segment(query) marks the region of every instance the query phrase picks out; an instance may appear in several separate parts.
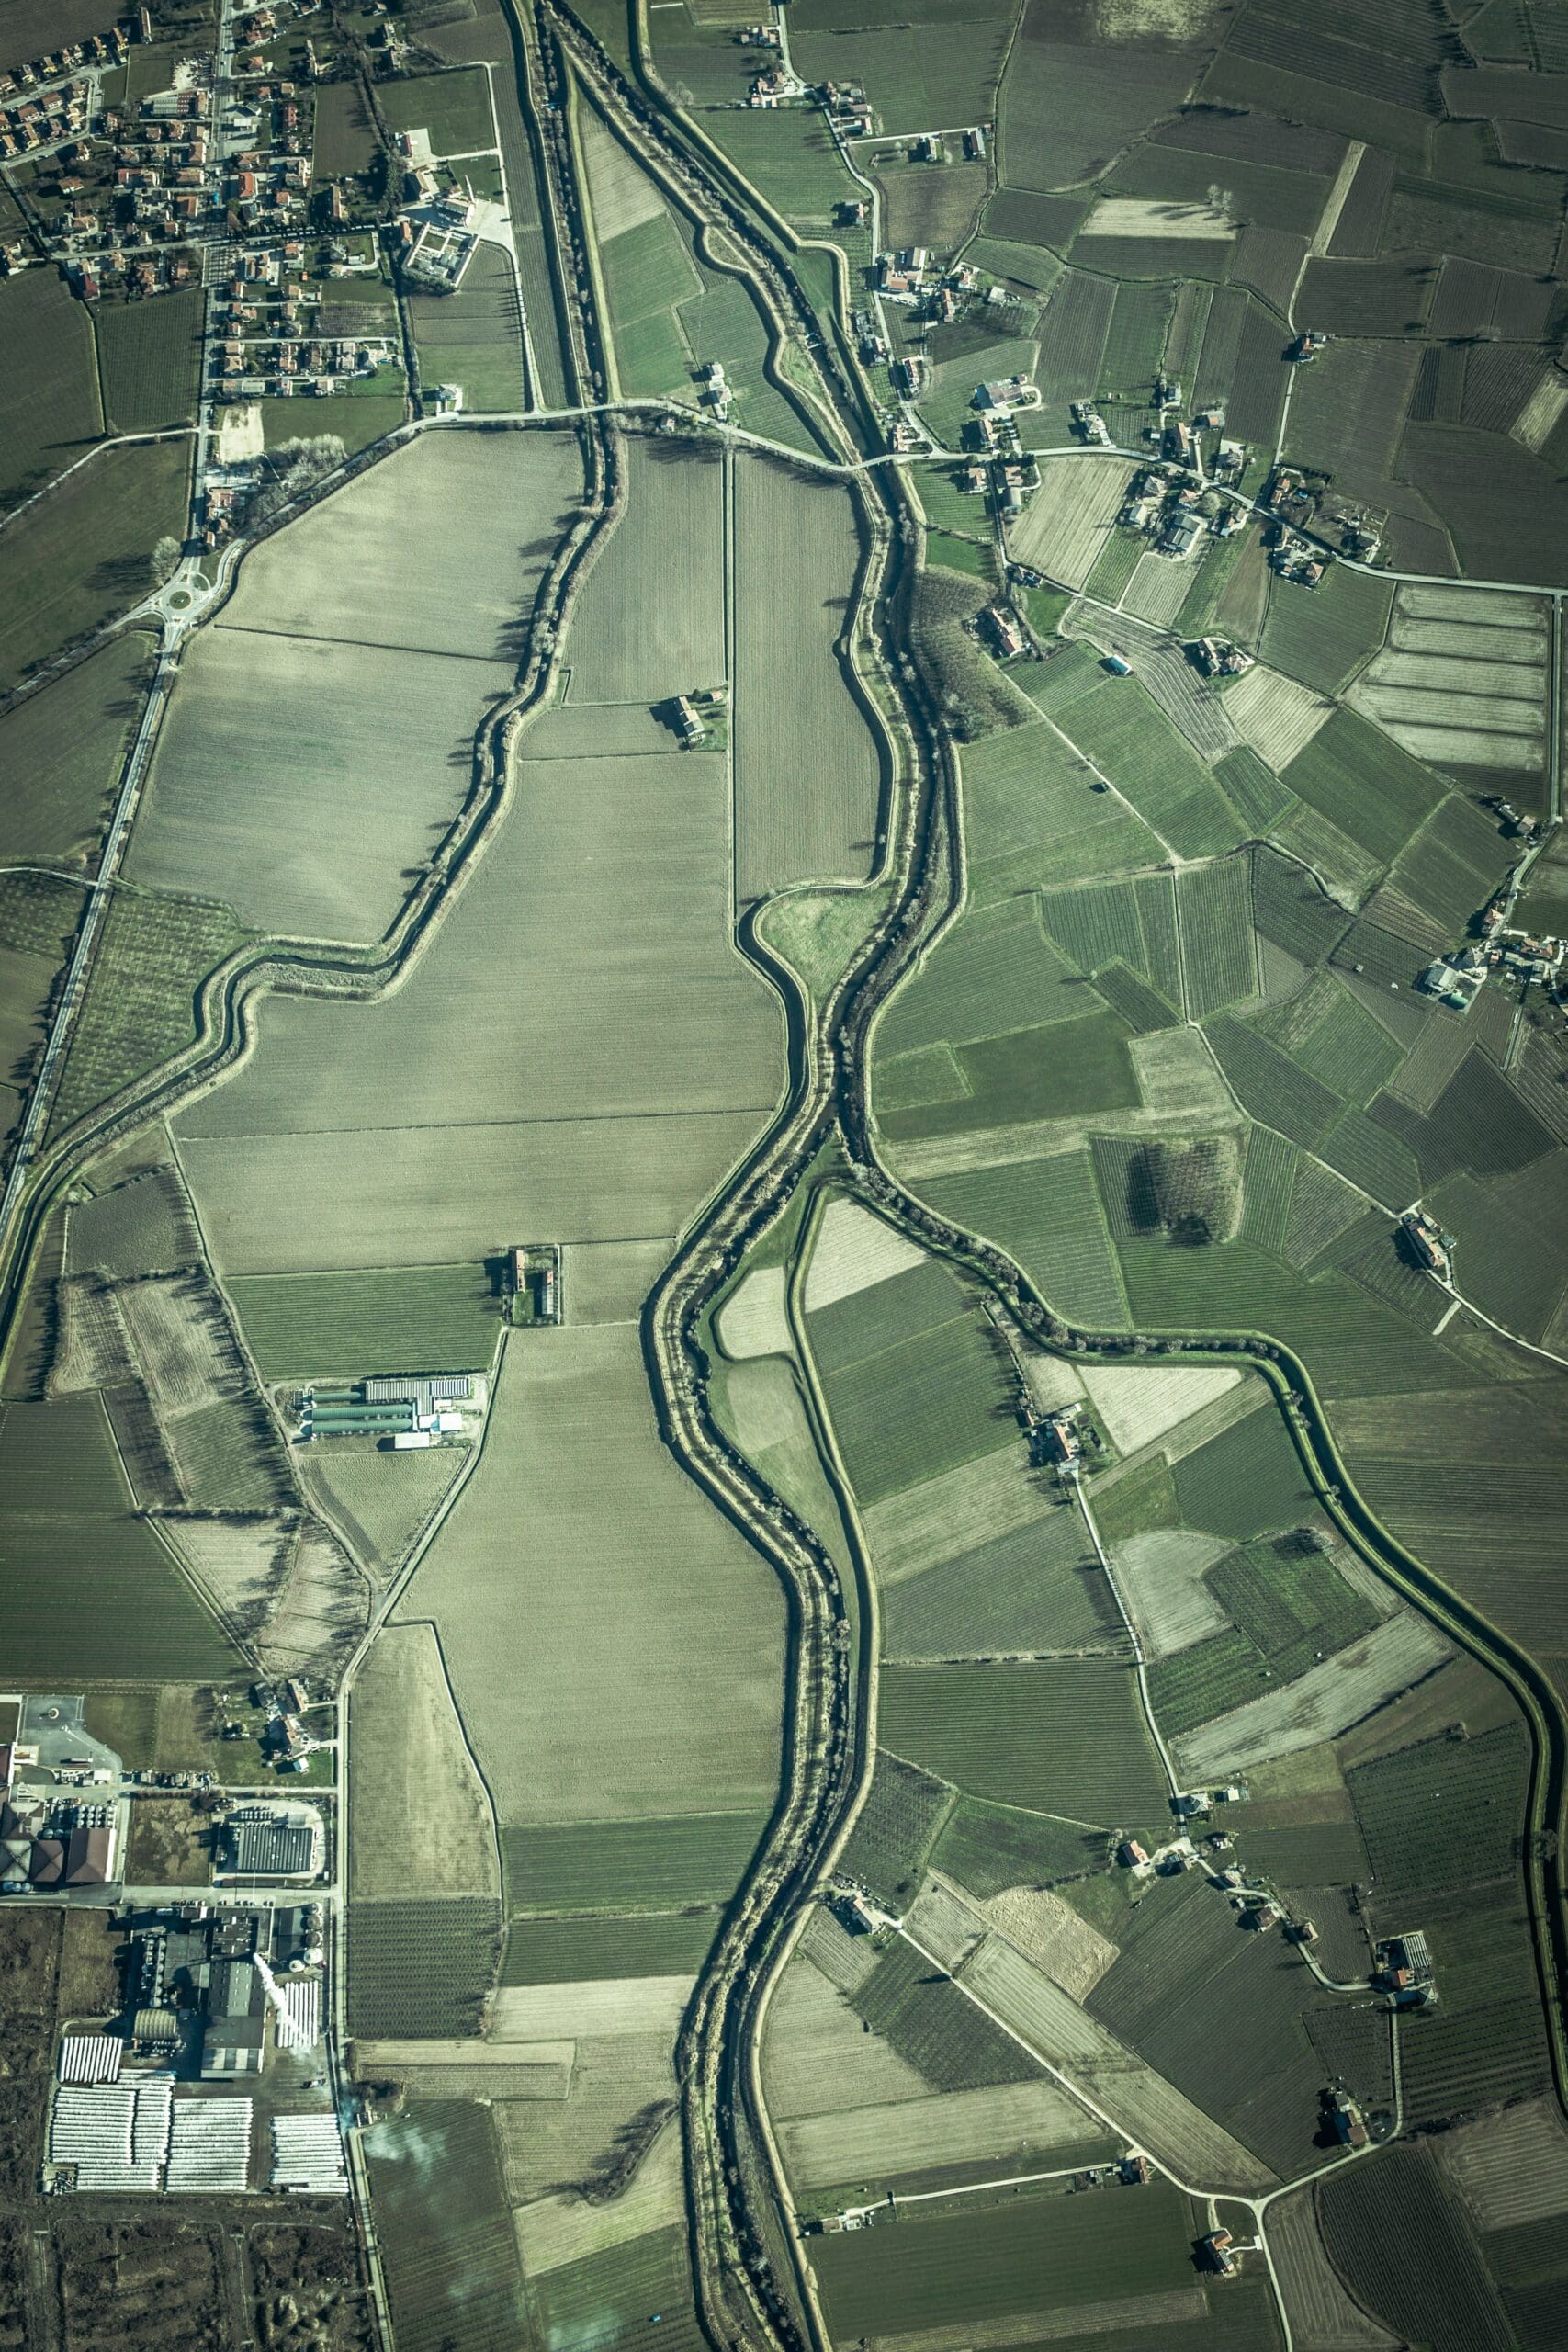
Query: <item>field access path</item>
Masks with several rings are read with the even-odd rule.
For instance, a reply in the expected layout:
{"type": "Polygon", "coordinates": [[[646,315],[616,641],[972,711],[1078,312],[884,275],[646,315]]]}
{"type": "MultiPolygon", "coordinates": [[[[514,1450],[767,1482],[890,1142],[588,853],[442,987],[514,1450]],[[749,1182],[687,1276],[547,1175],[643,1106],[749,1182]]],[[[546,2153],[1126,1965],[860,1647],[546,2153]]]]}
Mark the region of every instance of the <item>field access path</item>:
{"type": "MultiPolygon", "coordinates": [[[[1270,2209],[1285,2198],[1309,2188],[1354,2162],[1373,2155],[1404,2128],[1399,2084],[1396,2012],[1389,2011],[1394,2053],[1395,2107],[1393,2132],[1387,2138],[1338,2152],[1329,2162],[1257,2197],[1186,2179],[1145,2146],[1114,2113],[1102,2105],[1004,2018],[900,1922],[894,1930],[923,1961],[953,1985],[998,2030],[1027,2055],[1097,2123],[1188,2198],[1207,2207],[1212,2216],[1222,2206],[1238,2206],[1250,2217],[1257,2239],[1253,2250],[1263,2255],[1286,2352],[1295,2352],[1295,2342],[1287,2302],[1267,2235],[1264,2219],[1270,2209]]],[[[978,2186],[1011,2187],[1010,2181],[978,2186]]]]}

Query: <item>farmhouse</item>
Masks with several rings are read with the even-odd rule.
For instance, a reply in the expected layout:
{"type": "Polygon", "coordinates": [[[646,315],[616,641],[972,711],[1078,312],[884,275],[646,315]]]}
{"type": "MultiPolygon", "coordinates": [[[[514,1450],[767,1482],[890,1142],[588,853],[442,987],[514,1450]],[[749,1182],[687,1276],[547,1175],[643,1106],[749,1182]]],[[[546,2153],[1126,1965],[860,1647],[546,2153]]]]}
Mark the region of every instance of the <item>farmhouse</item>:
{"type": "Polygon", "coordinates": [[[1243,674],[1255,666],[1255,657],[1233,643],[1203,637],[1188,649],[1195,664],[1206,676],[1220,677],[1243,674]]]}
{"type": "Polygon", "coordinates": [[[976,388],[973,404],[978,408],[1003,411],[1040,405],[1042,396],[1036,385],[1021,373],[1010,377],[983,383],[976,388]]]}
{"type": "Polygon", "coordinates": [[[1189,560],[1204,534],[1204,523],[1195,513],[1178,509],[1168,519],[1156,542],[1156,552],[1174,560],[1189,560]]]}
{"type": "Polygon", "coordinates": [[[1424,1931],[1410,1931],[1377,1945],[1374,1955],[1378,1970],[1377,1982],[1391,1996],[1395,2007],[1419,2007],[1436,2003],[1438,1996],[1429,1944],[1424,1931]]]}
{"type": "Polygon", "coordinates": [[[980,617],[993,641],[993,649],[1000,660],[1010,659],[1022,651],[1024,640],[1014,616],[1002,606],[994,605],[986,608],[980,617]]]}

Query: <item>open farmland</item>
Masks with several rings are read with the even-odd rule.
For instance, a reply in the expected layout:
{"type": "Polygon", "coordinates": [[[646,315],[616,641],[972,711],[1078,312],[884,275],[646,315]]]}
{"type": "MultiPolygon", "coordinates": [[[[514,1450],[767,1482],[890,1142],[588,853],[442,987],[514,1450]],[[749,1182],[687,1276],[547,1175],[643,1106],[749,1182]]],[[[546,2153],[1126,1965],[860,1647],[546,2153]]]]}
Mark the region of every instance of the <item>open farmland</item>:
{"type": "Polygon", "coordinates": [[[1177,2192],[1162,2186],[1139,2199],[1135,2277],[1117,2276],[1130,2222],[1115,2198],[1078,2199],[1043,2192],[980,2210],[908,2218],[861,2234],[816,2241],[813,2258],[832,2324],[848,2337],[981,2325],[1038,2308],[1052,2313],[1108,2306],[1134,2329],[1145,2312],[1155,2324],[1202,2316],[1201,2292],[1192,2282],[1186,2206],[1177,2192]]]}
{"type": "Polygon", "coordinates": [[[1135,1681],[1129,1668],[1116,1661],[1085,1658],[1027,1664],[930,1666],[885,1668],[882,1679],[881,1733],[888,1747],[976,1795],[1108,1825],[1156,1817],[1164,1808],[1165,1790],[1138,1709],[1135,1681]]]}
{"type": "Polygon", "coordinates": [[[1431,1672],[1450,1653],[1440,1636],[1415,1611],[1401,1611],[1342,1652],[1300,1676],[1297,1680],[1217,1718],[1177,1742],[1181,1770],[1194,1780],[1290,1754],[1345,1730],[1431,1672]]]}
{"type": "Polygon", "coordinates": [[[349,1851],[353,1892],[361,1898],[423,1894],[499,1896],[500,1874],[493,1826],[486,1793],[464,1742],[433,1627],[420,1623],[386,1629],[377,1641],[355,1685],[353,1724],[355,1758],[349,1851]],[[410,1858],[417,1853],[424,1862],[417,1880],[410,1875],[410,1858]]]}
{"type": "Polygon", "coordinates": [[[497,1386],[484,1456],[436,1548],[421,1566],[399,1607],[402,1622],[434,1621],[466,1730],[502,1821],[539,1826],[706,1810],[718,1789],[731,1806],[766,1804],[774,1786],[782,1609],[764,1566],[673,1467],[656,1439],[635,1329],[603,1328],[511,1337],[497,1386]],[[532,1495],[528,1602],[521,1611],[513,1517],[519,1479],[532,1495]],[[602,1475],[612,1448],[619,1475],[612,1484],[602,1475]],[[518,1689],[539,1694],[520,1714],[518,1689]]]}
{"type": "Polygon", "coordinates": [[[1066,587],[1081,589],[1113,532],[1116,514],[1123,503],[1133,469],[1123,461],[1111,459],[1048,462],[1042,467],[1042,481],[1021,522],[1012,526],[1010,543],[1014,559],[1032,565],[1066,587]]]}
{"type": "Polygon", "coordinates": [[[597,715],[587,709],[570,719],[582,756],[523,763],[506,823],[407,984],[373,1007],[271,1001],[261,1009],[259,1050],[223,1087],[181,1117],[180,1148],[219,1255],[231,1273],[303,1273],[479,1261],[506,1234],[538,1230],[568,1243],[668,1238],[770,1114],[782,1073],[778,1012],[724,938],[728,861],[723,763],[700,755],[596,758],[597,715]],[[278,1178],[310,1166],[324,1197],[355,1201],[335,1234],[321,1221],[305,1237],[278,1178]],[[501,1035],[471,1019],[478,988],[516,1011],[501,1035]],[[617,929],[618,956],[606,965],[598,944],[604,922],[617,929]]]}
{"type": "Polygon", "coordinates": [[[624,451],[633,523],[622,525],[599,547],[574,618],[567,659],[570,673],[570,701],[580,703],[649,703],[722,679],[726,665],[723,579],[725,474],[716,457],[676,458],[655,443],[633,439],[624,451]]]}
{"type": "Polygon", "coordinates": [[[846,677],[841,642],[846,594],[858,569],[860,551],[855,514],[844,492],[811,483],[781,467],[750,459],[734,468],[734,747],[737,899],[742,903],[808,878],[863,879],[874,862],[880,781],[876,742],[846,677]],[[791,610],[780,606],[786,582],[791,610]]]}
{"type": "Polygon", "coordinates": [[[379,2224],[389,2242],[388,2285],[399,2342],[412,2352],[438,2352],[451,2342],[454,2313],[459,2315],[463,2352],[498,2352],[514,2338],[522,2318],[522,2280],[496,2140],[489,2108],[461,2101],[418,2100],[380,2128],[367,2151],[379,2224]],[[431,2194],[431,2175],[440,2182],[437,2193],[431,2194]]]}
{"type": "Polygon", "coordinates": [[[495,481],[474,463],[489,445],[450,434],[397,454],[262,549],[243,571],[239,594],[193,649],[164,731],[130,866],[141,882],[229,899],[254,927],[279,934],[367,940],[383,931],[456,814],[470,781],[472,740],[483,718],[512,688],[531,605],[551,542],[533,535],[557,522],[573,484],[575,453],[563,438],[507,438],[514,496],[526,503],[524,561],[517,560],[518,521],[494,527],[495,481]],[[430,566],[418,571],[395,560],[395,542],[409,527],[421,528],[430,566]],[[346,610],[335,584],[350,566],[382,588],[346,610]]]}
{"type": "Polygon", "coordinates": [[[10,782],[0,815],[0,852],[7,861],[71,861],[95,845],[107,819],[152,669],[152,639],[130,630],[0,719],[0,761],[10,782]]]}
{"type": "Polygon", "coordinates": [[[1398,591],[1384,646],[1356,681],[1349,696],[1354,705],[1416,756],[1443,770],[1470,767],[1528,775],[1539,773],[1545,762],[1545,704],[1548,639],[1544,608],[1535,602],[1441,588],[1404,587],[1398,591]]]}
{"type": "Polygon", "coordinates": [[[155,547],[164,537],[183,537],[186,523],[189,448],[184,440],[110,447],[7,527],[0,543],[0,598],[6,616],[0,628],[0,693],[9,692],[22,678],[139,603],[153,585],[151,559],[155,547]]]}
{"type": "Polygon", "coordinates": [[[0,465],[0,502],[8,506],[38,489],[50,476],[78,459],[104,429],[95,366],[93,329],[86,311],[55,275],[41,269],[10,277],[0,297],[0,410],[6,419],[6,458],[0,465]]]}
{"type": "Polygon", "coordinates": [[[11,1405],[0,1425],[0,1484],[5,1488],[4,1541],[13,1597],[7,1650],[17,1678],[45,1687],[73,1685],[90,1679],[184,1674],[194,1680],[231,1670],[237,1655],[147,1521],[131,1514],[143,1498],[128,1487],[107,1418],[96,1394],[37,1405],[11,1405]]]}

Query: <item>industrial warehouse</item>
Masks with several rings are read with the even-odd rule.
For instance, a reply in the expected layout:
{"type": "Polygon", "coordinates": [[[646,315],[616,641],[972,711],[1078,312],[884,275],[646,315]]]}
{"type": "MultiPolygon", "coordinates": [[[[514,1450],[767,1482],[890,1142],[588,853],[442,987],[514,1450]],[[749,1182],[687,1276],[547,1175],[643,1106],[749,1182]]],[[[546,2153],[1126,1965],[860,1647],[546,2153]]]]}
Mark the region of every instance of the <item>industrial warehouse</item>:
{"type": "Polygon", "coordinates": [[[305,1388],[297,1395],[297,1442],[337,1438],[375,1438],[389,1452],[420,1450],[448,1442],[465,1442],[478,1434],[488,1398],[488,1380],[479,1373],[445,1373],[401,1376],[374,1376],[352,1383],[321,1383],[305,1388]]]}
{"type": "Polygon", "coordinates": [[[316,1903],[219,1908],[200,1901],[107,1914],[103,1931],[115,1939],[121,2007],[107,2020],[69,2021],[59,2041],[42,2184],[46,2194],[242,2193],[255,2189],[343,2196],[347,2188],[341,2133],[325,2064],[323,2005],[326,1987],[323,1911],[316,1903]]]}

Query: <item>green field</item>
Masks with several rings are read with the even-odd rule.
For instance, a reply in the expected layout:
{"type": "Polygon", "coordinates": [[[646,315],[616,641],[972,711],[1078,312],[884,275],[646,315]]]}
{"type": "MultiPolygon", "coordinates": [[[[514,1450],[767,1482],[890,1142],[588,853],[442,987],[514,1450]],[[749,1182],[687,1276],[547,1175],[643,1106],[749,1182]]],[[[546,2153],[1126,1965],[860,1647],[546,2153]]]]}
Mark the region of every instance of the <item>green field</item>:
{"type": "Polygon", "coordinates": [[[1166,1791],[1143,1723],[1134,1675],[1121,1663],[1089,1658],[1022,1664],[958,1665],[883,1669],[880,1734],[891,1750],[981,1798],[1060,1815],[1087,1825],[1147,1821],[1164,1813],[1166,1791]]]}
{"type": "Polygon", "coordinates": [[[514,1922],[509,1930],[502,1982],[509,1985],[697,1974],[712,1946],[721,1917],[716,1908],[675,1914],[637,1914],[626,1917],[529,1918],[514,1922]]]}
{"type": "Polygon", "coordinates": [[[1208,769],[1136,680],[1117,680],[1073,704],[1059,720],[1064,729],[1169,848],[1184,858],[1216,855],[1238,845],[1242,834],[1235,813],[1215,786],[1208,769]]]}
{"type": "Polygon", "coordinates": [[[936,1847],[935,1862],[982,1900],[1014,1885],[1059,1883],[1095,1872],[1105,1866],[1109,1851],[1108,1833],[1087,1830],[1079,1824],[1013,1807],[963,1797],[954,1809],[936,1847]]]}
{"type": "MultiPolygon", "coordinates": [[[[640,2235],[604,2252],[558,2267],[529,2282],[539,2342],[554,2346],[592,2346],[595,2352],[702,2352],[706,2340],[695,2318],[683,2231],[667,2227],[640,2235]]],[[[509,2348],[518,2342],[515,2335],[503,2339],[509,2348]]]]}
{"type": "Polygon", "coordinates": [[[95,367],[93,329],[88,311],[52,272],[37,268],[13,277],[0,289],[0,419],[4,419],[6,456],[0,462],[0,504],[8,506],[85,454],[104,430],[95,367]]]}
{"type": "Polygon", "coordinates": [[[1039,2075],[1036,2059],[1004,2032],[909,1943],[900,1938],[890,1941],[871,1973],[849,1997],[860,2017],[938,2091],[958,2091],[988,2084],[1030,2081],[1039,2075]]]}
{"type": "Polygon", "coordinates": [[[488,1368],[500,1334],[502,1304],[491,1271],[482,1266],[432,1266],[353,1273],[243,1277],[231,1283],[231,1295],[264,1379],[351,1379],[369,1374],[488,1368]]]}
{"type": "Polygon", "coordinates": [[[877,1754],[871,1787],[841,1857],[841,1867],[900,1909],[914,1898],[927,1858],[953,1802],[953,1792],[940,1781],[889,1754],[877,1754]]]}
{"type": "Polygon", "coordinates": [[[426,1897],[352,1902],[347,1918],[349,2032],[363,2038],[462,2037],[478,2031],[482,2000],[491,1988],[500,1953],[501,1906],[483,1897],[426,1897]]]}
{"type": "Polygon", "coordinates": [[[824,1385],[840,1447],[862,1505],[873,1504],[926,1477],[991,1451],[1010,1433],[1011,1416],[995,1357],[976,1318],[960,1317],[852,1363],[826,1377],[824,1385]]]}
{"type": "Polygon", "coordinates": [[[482,67],[475,66],[439,74],[418,75],[379,86],[377,97],[393,130],[428,130],[432,150],[438,156],[456,155],[495,147],[496,133],[490,100],[488,78],[482,67]]]}
{"type": "Polygon", "coordinates": [[[418,2100],[381,2124],[367,2144],[369,2171],[399,2344],[416,2352],[512,2352],[524,2324],[522,2287],[514,2233],[496,2139],[488,2108],[465,2102],[418,2100]]]}
{"type": "Polygon", "coordinates": [[[1304,684],[1328,693],[1339,693],[1382,642],[1392,602],[1393,585],[1336,566],[1313,590],[1277,582],[1270,588],[1268,616],[1260,649],[1262,660],[1304,684]]]}
{"type": "Polygon", "coordinates": [[[1283,774],[1284,784],[1381,862],[1390,863],[1438,803],[1444,788],[1427,769],[1399,748],[1388,736],[1348,710],[1337,710],[1283,774]]]}
{"type": "Polygon", "coordinates": [[[0,692],[6,692],[67,646],[95,632],[148,594],[153,584],[151,558],[160,539],[185,536],[189,447],[183,440],[107,448],[6,530],[0,544],[0,597],[8,616],[0,628],[0,692]]]}
{"type": "Polygon", "coordinates": [[[510,1826],[503,1832],[502,1848],[509,1909],[513,1917],[558,1912],[653,1913],[729,1899],[766,1826],[759,1813],[712,1812],[622,1821],[583,1821],[543,1826],[510,1826]]]}
{"type": "Polygon", "coordinates": [[[6,1497],[0,1529],[12,1597],[6,1654],[18,1682],[67,1688],[89,1679],[212,1679],[233,1671],[237,1654],[146,1521],[136,1517],[99,1398],[90,1394],[46,1405],[12,1405],[0,1427],[0,1486],[6,1497]]]}
{"type": "Polygon", "coordinates": [[[1188,1524],[1246,1541],[1269,1532],[1293,1527],[1314,1510],[1313,1490],[1281,1413],[1271,1405],[1259,1408],[1178,1463],[1174,1474],[1182,1517],[1188,1524]]]}
{"type": "MultiPolygon", "coordinates": [[[[512,266],[505,254],[488,244],[475,254],[457,291],[444,295],[410,292],[408,309],[424,384],[457,384],[463,390],[465,412],[517,411],[525,404],[521,312],[512,266]]],[[[340,412],[333,406],[334,425],[340,412]]]]}
{"type": "Polygon", "coordinates": [[[198,286],[138,304],[101,305],[95,315],[104,412],[107,428],[119,434],[152,431],[186,423],[194,417],[200,372],[205,298],[198,286]]]}
{"type": "Polygon", "coordinates": [[[0,852],[6,860],[67,860],[96,842],[108,813],[151,673],[154,641],[148,635],[129,631],[0,718],[0,760],[9,782],[0,814],[0,852]]]}
{"type": "Polygon", "coordinates": [[[1188,2208],[1179,2193],[1161,2184],[1142,2191],[1132,2204],[1113,2192],[1082,2198],[1041,2190],[992,2206],[983,2199],[964,2199],[963,2209],[874,2227],[862,2233],[815,2241],[812,2252],[831,2325],[841,2338],[952,2324],[971,2327],[1038,2309],[1053,2313],[1119,2296],[1158,2295],[1191,2286],[1193,2278],[1188,2208]]]}
{"type": "Polygon", "coordinates": [[[191,1044],[197,1034],[194,999],[203,978],[245,942],[247,934],[225,910],[141,893],[117,893],[103,922],[87,987],[65,1056],[51,1114],[51,1131],[60,1132],[120,1089],[191,1044]]]}

